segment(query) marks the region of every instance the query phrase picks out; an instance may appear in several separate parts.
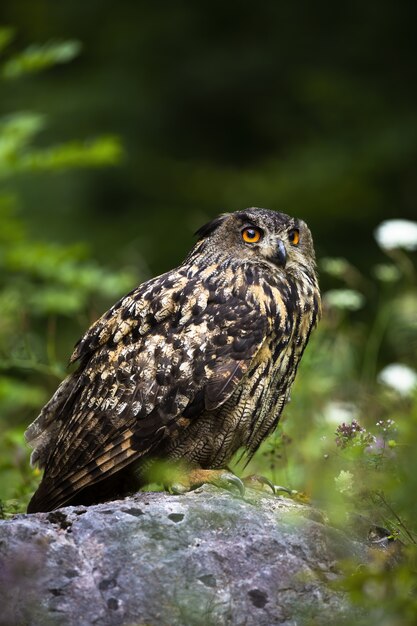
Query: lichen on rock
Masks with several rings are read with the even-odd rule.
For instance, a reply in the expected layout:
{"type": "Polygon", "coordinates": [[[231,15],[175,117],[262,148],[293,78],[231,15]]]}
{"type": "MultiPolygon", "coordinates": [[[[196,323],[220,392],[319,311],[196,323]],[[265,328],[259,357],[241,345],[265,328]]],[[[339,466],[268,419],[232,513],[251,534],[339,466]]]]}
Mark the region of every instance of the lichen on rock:
{"type": "Polygon", "coordinates": [[[89,507],[67,507],[53,512],[17,516],[0,524],[0,624],[33,626],[134,625],[156,626],[225,625],[269,626],[273,624],[292,626],[305,623],[338,623],[353,610],[346,595],[331,584],[339,578],[337,562],[340,558],[361,557],[363,546],[340,531],[325,524],[311,507],[249,489],[243,499],[213,486],[206,486],[181,496],[160,492],[142,492],[123,500],[89,507]]]}

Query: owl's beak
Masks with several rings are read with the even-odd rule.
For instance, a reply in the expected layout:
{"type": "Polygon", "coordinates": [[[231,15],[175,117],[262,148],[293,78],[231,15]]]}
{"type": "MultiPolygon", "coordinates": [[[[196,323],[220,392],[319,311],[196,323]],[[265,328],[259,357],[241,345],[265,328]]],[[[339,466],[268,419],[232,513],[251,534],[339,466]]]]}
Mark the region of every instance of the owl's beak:
{"type": "Polygon", "coordinates": [[[285,246],[282,240],[278,240],[277,243],[274,258],[274,262],[278,265],[284,268],[286,264],[287,258],[287,254],[285,246]]]}

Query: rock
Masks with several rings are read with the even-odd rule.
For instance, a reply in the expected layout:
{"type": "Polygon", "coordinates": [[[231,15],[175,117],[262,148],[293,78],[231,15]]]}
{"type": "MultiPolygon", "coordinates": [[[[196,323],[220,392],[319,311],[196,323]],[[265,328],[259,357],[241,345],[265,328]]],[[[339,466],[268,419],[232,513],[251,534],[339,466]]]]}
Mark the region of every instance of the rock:
{"type": "Polygon", "coordinates": [[[95,625],[164,626],[257,625],[340,624],[352,611],[347,596],[328,584],[339,579],[337,559],[363,556],[364,545],[346,537],[341,531],[326,525],[314,509],[287,499],[249,490],[244,499],[211,486],[182,495],[172,495],[162,492],[143,492],[123,500],[89,507],[68,507],[49,513],[22,515],[0,523],[0,624],[10,626],[95,625]]]}

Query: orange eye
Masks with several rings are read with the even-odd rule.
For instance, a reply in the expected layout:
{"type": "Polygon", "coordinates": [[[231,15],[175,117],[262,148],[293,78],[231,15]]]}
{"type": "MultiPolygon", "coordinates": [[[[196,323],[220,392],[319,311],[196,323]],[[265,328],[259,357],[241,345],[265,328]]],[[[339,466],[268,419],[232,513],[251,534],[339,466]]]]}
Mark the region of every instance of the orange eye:
{"type": "Polygon", "coordinates": [[[262,233],[259,229],[250,227],[246,227],[242,232],[242,239],[247,243],[257,243],[261,238],[262,233]]]}
{"type": "Polygon", "coordinates": [[[290,243],[294,245],[298,245],[299,241],[299,231],[298,229],[294,229],[289,232],[289,239],[290,243]]]}

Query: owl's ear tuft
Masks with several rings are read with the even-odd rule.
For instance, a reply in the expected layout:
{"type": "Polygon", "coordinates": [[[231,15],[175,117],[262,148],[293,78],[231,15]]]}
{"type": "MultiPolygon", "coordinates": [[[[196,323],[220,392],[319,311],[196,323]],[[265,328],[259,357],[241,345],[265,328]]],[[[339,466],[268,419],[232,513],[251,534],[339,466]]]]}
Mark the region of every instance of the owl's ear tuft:
{"type": "Polygon", "coordinates": [[[202,239],[210,235],[222,224],[229,214],[225,213],[220,215],[213,220],[205,224],[197,230],[194,234],[198,239],[202,239]]]}

